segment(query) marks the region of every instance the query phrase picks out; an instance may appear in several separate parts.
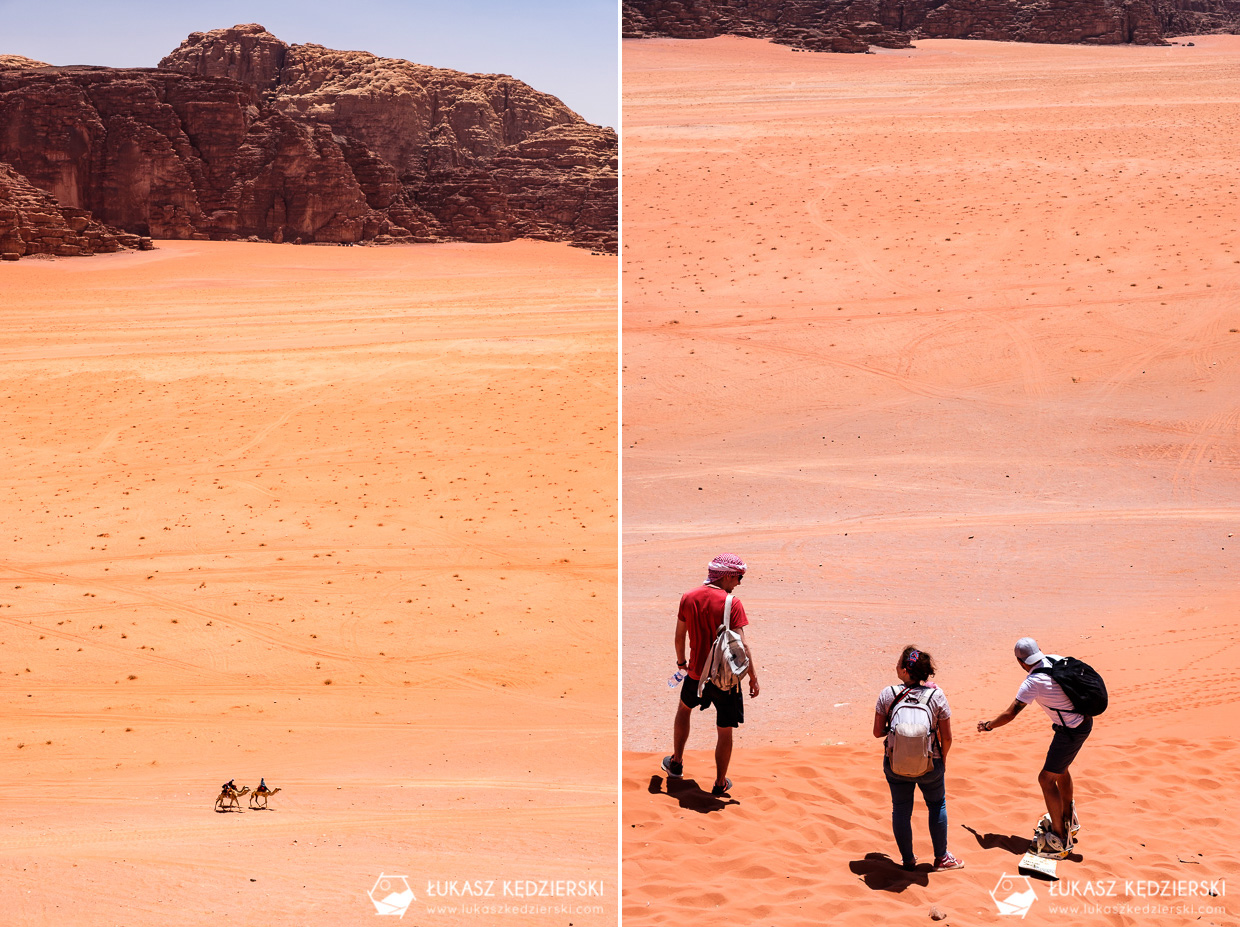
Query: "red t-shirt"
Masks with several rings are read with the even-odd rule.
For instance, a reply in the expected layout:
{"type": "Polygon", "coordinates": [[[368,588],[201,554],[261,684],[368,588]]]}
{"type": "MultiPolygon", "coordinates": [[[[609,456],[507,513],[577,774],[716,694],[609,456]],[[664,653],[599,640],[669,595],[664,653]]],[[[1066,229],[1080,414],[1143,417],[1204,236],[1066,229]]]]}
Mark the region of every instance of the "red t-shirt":
{"type": "MultiPolygon", "coordinates": [[[[727,594],[720,587],[701,585],[683,595],[679,603],[678,619],[686,622],[690,647],[688,675],[695,680],[699,680],[711,645],[723,620],[724,606],[727,594]]],[[[739,599],[733,596],[729,625],[734,629],[746,626],[748,622],[744,609],[739,599]]]]}

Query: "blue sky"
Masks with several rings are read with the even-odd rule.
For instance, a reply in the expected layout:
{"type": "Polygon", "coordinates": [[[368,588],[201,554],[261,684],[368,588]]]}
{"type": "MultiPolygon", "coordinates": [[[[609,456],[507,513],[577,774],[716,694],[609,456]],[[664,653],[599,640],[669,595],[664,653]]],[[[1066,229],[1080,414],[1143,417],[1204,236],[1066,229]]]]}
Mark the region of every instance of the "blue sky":
{"type": "Polygon", "coordinates": [[[618,0],[346,0],[200,0],[196,2],[137,0],[0,0],[0,53],[18,54],[59,65],[154,66],[190,33],[257,21],[289,44],[312,42],[340,49],[359,49],[425,64],[472,72],[507,73],[559,98],[590,121],[615,128],[618,114],[618,0]]]}

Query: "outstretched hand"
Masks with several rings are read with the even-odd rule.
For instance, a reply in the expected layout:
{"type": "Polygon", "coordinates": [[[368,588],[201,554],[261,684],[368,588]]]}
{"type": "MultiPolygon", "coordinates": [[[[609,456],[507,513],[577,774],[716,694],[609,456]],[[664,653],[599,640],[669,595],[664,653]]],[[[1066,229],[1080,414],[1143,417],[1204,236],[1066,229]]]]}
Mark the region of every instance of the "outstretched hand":
{"type": "Polygon", "coordinates": [[[1026,703],[1022,702],[1017,699],[1005,710],[999,714],[995,719],[978,722],[978,732],[988,732],[1005,725],[1012,721],[1025,707],[1026,703]]]}

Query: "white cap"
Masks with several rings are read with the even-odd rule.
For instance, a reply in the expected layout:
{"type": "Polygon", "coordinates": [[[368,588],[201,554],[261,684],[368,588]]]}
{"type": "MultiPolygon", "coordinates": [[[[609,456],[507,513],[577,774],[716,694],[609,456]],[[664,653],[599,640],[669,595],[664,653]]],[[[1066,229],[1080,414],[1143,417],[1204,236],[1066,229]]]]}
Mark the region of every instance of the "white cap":
{"type": "Polygon", "coordinates": [[[1027,666],[1033,666],[1044,659],[1044,655],[1041,651],[1036,641],[1030,637],[1024,637],[1016,642],[1014,650],[1017,657],[1027,666]]]}

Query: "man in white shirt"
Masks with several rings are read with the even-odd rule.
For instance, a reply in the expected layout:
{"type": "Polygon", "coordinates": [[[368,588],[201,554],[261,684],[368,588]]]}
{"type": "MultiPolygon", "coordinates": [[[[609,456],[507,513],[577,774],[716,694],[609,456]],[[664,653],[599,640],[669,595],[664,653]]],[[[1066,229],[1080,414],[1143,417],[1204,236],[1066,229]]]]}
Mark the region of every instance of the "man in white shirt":
{"type": "Polygon", "coordinates": [[[1074,711],[1072,703],[1048,673],[1035,671],[1049,666],[1061,656],[1043,654],[1035,640],[1025,636],[1015,644],[1015,657],[1026,675],[1011,706],[994,719],[977,723],[979,732],[988,732],[1013,720],[1028,703],[1036,701],[1052,721],[1054,736],[1038,779],[1048,810],[1050,834],[1047,841],[1051,849],[1067,856],[1077,829],[1074,806],[1073,784],[1068,768],[1092,730],[1093,718],[1074,711]]]}

